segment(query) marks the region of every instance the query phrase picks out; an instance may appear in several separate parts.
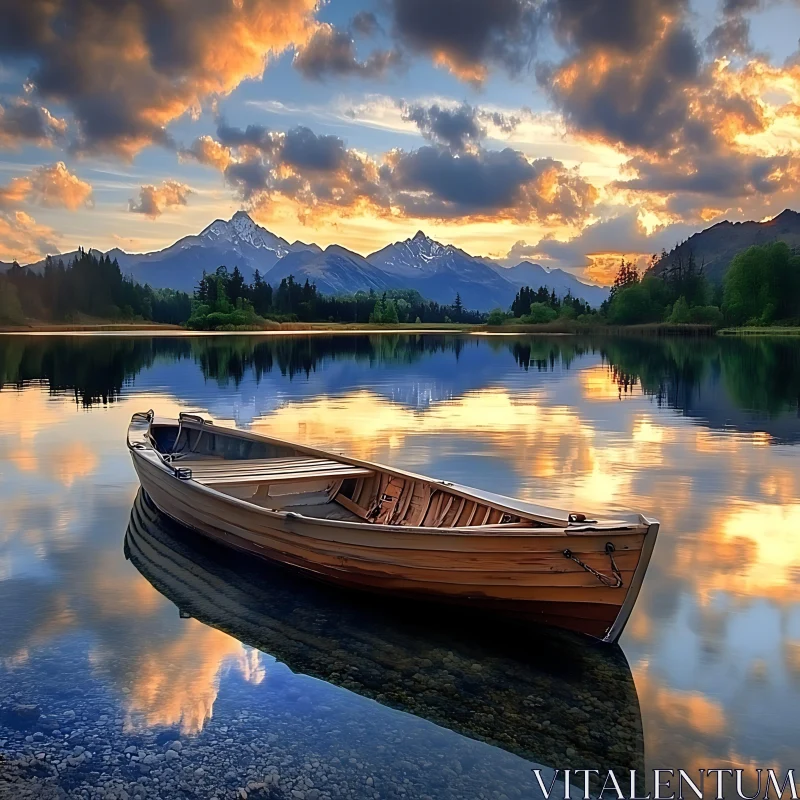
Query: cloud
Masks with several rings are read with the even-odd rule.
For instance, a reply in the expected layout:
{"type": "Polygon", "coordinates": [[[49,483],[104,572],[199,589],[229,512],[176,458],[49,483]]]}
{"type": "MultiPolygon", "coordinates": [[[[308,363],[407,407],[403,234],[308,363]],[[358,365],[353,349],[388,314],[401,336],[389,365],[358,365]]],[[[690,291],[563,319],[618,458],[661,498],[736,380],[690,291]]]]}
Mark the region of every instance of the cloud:
{"type": "Polygon", "coordinates": [[[48,208],[65,208],[73,211],[92,202],[92,186],[71,173],[62,161],[52,165],[37,167],[27,176],[14,178],[8,185],[0,188],[0,208],[15,206],[27,201],[48,208]]]}
{"type": "Polygon", "coordinates": [[[403,106],[402,119],[415,123],[425,138],[436,140],[457,151],[465,150],[468,144],[476,144],[486,136],[486,130],[481,126],[475,109],[465,103],[455,109],[443,108],[436,104],[426,108],[420,105],[403,106]]]}
{"type": "Polygon", "coordinates": [[[360,61],[357,56],[353,39],[350,32],[338,29],[327,23],[322,23],[307,43],[294,57],[293,65],[305,78],[322,81],[329,77],[340,77],[355,76],[370,79],[382,77],[390,68],[401,66],[402,58],[399,50],[382,51],[378,50],[372,52],[365,61],[360,61]]]}
{"type": "Polygon", "coordinates": [[[67,123],[64,119],[56,118],[45,108],[19,98],[4,106],[0,105],[0,147],[8,149],[27,143],[43,146],[50,146],[63,139],[67,130],[67,123]]]}
{"type": "MultiPolygon", "coordinates": [[[[396,149],[374,159],[348,148],[343,140],[333,135],[319,135],[302,125],[280,134],[255,125],[244,129],[220,125],[214,148],[232,146],[232,159],[223,170],[227,181],[245,202],[262,207],[278,194],[296,205],[301,216],[335,211],[339,215],[363,214],[416,217],[446,220],[489,219],[523,221],[535,220],[548,224],[585,221],[598,198],[598,190],[574,170],[551,158],[530,159],[510,147],[500,151],[484,149],[477,144],[467,151],[432,145],[409,151],[396,149]]],[[[442,121],[446,116],[435,120],[440,135],[449,130],[442,121]]],[[[459,144],[455,126],[452,141],[459,144]]]]}
{"type": "Polygon", "coordinates": [[[750,21],[740,15],[728,17],[716,26],[705,40],[705,46],[714,57],[723,57],[734,54],[743,55],[749,54],[752,50],[750,39],[750,21]]]}
{"type": "Polygon", "coordinates": [[[666,152],[687,138],[700,142],[709,138],[710,132],[702,118],[693,114],[690,90],[698,81],[700,66],[699,50],[690,31],[678,24],[661,29],[661,35],[638,54],[623,52],[616,54],[601,50],[586,51],[556,67],[539,64],[536,77],[563,114],[568,128],[579,135],[595,136],[612,144],[627,148],[666,152]]]}
{"type": "Polygon", "coordinates": [[[641,212],[634,208],[623,212],[617,216],[588,225],[576,236],[568,240],[560,240],[550,235],[530,244],[522,240],[516,242],[502,261],[512,266],[523,260],[530,260],[551,268],[577,268],[585,270],[587,277],[605,283],[610,282],[617,270],[622,254],[633,259],[646,261],[647,256],[658,253],[663,249],[669,250],[695,232],[695,225],[680,223],[664,225],[648,231],[641,220],[641,212]]]}
{"type": "Polygon", "coordinates": [[[230,148],[213,139],[208,134],[195,139],[189,147],[178,152],[180,160],[192,159],[202,164],[212,166],[223,172],[232,159],[230,148]]]}
{"type": "Polygon", "coordinates": [[[348,154],[343,141],[338,137],[331,135],[318,135],[306,127],[298,127],[291,130],[282,138],[281,157],[283,162],[300,170],[323,172],[329,172],[338,170],[343,166],[348,154]]]}
{"type": "Polygon", "coordinates": [[[636,204],[676,219],[680,208],[692,221],[707,220],[714,209],[727,208],[758,215],[771,198],[790,200],[800,173],[796,131],[800,128],[800,71],[795,64],[775,68],[751,51],[748,22],[742,15],[752,4],[729,1],[723,9],[723,17],[701,47],[692,32],[690,11],[685,0],[644,0],[625,11],[631,0],[619,3],[608,0],[551,0],[548,18],[558,41],[566,48],[566,56],[558,63],[538,63],[536,77],[562,115],[569,135],[616,148],[627,157],[619,178],[608,186],[609,195],[619,203],[636,204]]]}
{"type": "Polygon", "coordinates": [[[6,186],[0,186],[0,209],[6,209],[12,207],[18,206],[27,201],[31,188],[31,180],[27,177],[15,177],[6,186]]]}
{"type": "Polygon", "coordinates": [[[35,219],[21,210],[9,212],[0,211],[0,251],[6,259],[15,259],[22,263],[26,263],[35,259],[48,252],[59,252],[58,236],[52,228],[37,223],[35,219]]]}
{"type": "Polygon", "coordinates": [[[596,49],[611,50],[621,53],[637,53],[651,45],[666,20],[671,20],[683,15],[688,7],[688,0],[550,0],[546,5],[551,26],[557,39],[566,46],[582,52],[596,49]]]}
{"type": "Polygon", "coordinates": [[[644,156],[631,159],[626,167],[637,174],[635,178],[614,182],[616,188],[663,195],[674,195],[680,193],[689,193],[724,199],[741,198],[753,195],[769,195],[796,187],[800,178],[800,159],[791,155],[761,156],[754,154],[712,152],[708,154],[698,153],[682,164],[667,160],[653,160],[644,156]]]}
{"type": "Polygon", "coordinates": [[[400,102],[401,116],[404,121],[411,121],[416,125],[425,138],[444,144],[454,151],[462,151],[477,144],[489,134],[487,128],[483,123],[487,122],[502,133],[508,135],[514,132],[521,122],[520,116],[502,114],[498,111],[486,111],[463,102],[460,106],[443,106],[437,103],[427,106],[420,104],[408,104],[400,102]]]}
{"type": "Polygon", "coordinates": [[[171,207],[187,205],[188,197],[192,192],[186,185],[174,180],[165,180],[159,186],[147,185],[141,187],[138,200],[129,199],[129,211],[145,215],[155,220],[166,210],[171,207]]]}
{"type": "Polygon", "coordinates": [[[371,36],[383,30],[382,29],[376,17],[373,13],[365,11],[360,11],[353,16],[349,27],[356,33],[366,36],[371,36]]]}
{"type": "Polygon", "coordinates": [[[395,191],[397,202],[407,215],[443,219],[462,217],[504,217],[519,221],[534,220],[545,222],[579,222],[587,217],[598,196],[597,190],[575,171],[566,169],[561,162],[545,158],[530,161],[521,153],[510,148],[500,151],[484,150],[456,155],[445,148],[429,146],[411,152],[395,151],[388,158],[387,182],[395,191]]]}
{"type": "Polygon", "coordinates": [[[394,35],[404,45],[415,51],[429,55],[435,63],[445,67],[464,80],[479,84],[487,77],[489,66],[498,66],[513,74],[519,73],[531,57],[540,22],[539,5],[531,0],[393,0],[389,0],[394,35]]]}
{"type": "Polygon", "coordinates": [[[77,4],[69,0],[0,0],[0,56],[6,64],[33,65],[27,82],[37,96],[65,104],[74,115],[79,132],[75,147],[83,151],[109,151],[130,157],[149,144],[172,144],[165,126],[187,113],[196,113],[207,99],[231,93],[246,78],[261,78],[268,59],[294,45],[303,45],[313,31],[316,0],[243,0],[229,2],[180,0],[168,3],[139,0],[83,0],[77,4]]]}

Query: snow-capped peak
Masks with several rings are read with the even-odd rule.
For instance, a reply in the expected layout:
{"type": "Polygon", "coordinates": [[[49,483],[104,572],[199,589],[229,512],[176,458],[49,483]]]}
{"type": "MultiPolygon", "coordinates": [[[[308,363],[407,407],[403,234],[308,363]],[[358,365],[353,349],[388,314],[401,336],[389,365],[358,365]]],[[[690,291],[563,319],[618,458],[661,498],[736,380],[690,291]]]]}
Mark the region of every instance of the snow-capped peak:
{"type": "Polygon", "coordinates": [[[401,252],[412,257],[426,262],[439,257],[450,254],[453,250],[452,245],[443,245],[427,236],[424,232],[420,230],[415,234],[413,238],[400,242],[396,245],[401,252]]]}
{"type": "Polygon", "coordinates": [[[396,242],[370,255],[368,259],[371,263],[384,270],[409,277],[421,271],[436,271],[443,266],[442,260],[459,253],[452,245],[444,245],[432,239],[420,230],[412,237],[402,241],[396,242]]]}
{"type": "Polygon", "coordinates": [[[290,244],[254,222],[247,212],[240,210],[235,213],[229,221],[217,220],[210,225],[200,234],[201,238],[213,241],[225,240],[238,248],[245,244],[258,249],[272,250],[280,258],[290,252],[290,244]]]}

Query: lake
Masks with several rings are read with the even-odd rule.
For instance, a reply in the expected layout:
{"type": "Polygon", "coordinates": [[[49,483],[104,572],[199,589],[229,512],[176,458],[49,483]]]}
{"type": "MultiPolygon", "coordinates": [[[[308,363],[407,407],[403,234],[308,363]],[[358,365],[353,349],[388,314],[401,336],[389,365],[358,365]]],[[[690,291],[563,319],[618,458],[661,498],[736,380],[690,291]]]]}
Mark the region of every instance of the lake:
{"type": "Polygon", "coordinates": [[[800,600],[800,339],[672,339],[360,334],[343,336],[0,336],[0,796],[134,798],[527,798],[540,796],[531,768],[618,769],[796,767],[800,750],[800,600]],[[661,530],[649,572],[620,647],[604,647],[542,631],[472,625],[469,619],[428,614],[318,586],[196,538],[158,514],[139,490],[123,439],[132,412],[151,408],[170,417],[185,409],[228,424],[571,510],[634,509],[661,519],[661,530]]]}

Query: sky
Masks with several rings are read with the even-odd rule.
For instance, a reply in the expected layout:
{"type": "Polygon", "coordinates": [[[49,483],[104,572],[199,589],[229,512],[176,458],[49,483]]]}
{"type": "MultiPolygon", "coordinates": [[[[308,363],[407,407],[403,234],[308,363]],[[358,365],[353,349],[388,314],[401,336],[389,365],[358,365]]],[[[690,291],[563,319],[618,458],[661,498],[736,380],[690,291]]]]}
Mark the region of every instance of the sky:
{"type": "Polygon", "coordinates": [[[422,229],[432,237],[509,265],[527,259],[599,282],[609,282],[623,254],[640,262],[720,220],[767,219],[800,203],[800,0],[329,0],[6,0],[0,0],[0,258],[25,263],[79,246],[142,252],[160,249],[242,208],[268,229],[291,241],[341,244],[365,255],[422,229]]]}

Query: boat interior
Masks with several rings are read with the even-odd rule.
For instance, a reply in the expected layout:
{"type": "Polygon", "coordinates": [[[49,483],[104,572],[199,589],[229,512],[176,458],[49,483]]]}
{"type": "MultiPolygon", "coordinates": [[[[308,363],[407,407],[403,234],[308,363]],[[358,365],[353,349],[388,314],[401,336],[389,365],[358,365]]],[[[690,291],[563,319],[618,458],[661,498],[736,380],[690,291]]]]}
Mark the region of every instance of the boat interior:
{"type": "Polygon", "coordinates": [[[329,453],[295,448],[288,444],[235,434],[212,425],[154,420],[147,434],[149,441],[173,466],[180,477],[190,478],[215,490],[271,510],[290,512],[321,519],[399,526],[456,529],[563,528],[567,521],[534,514],[525,516],[477,497],[450,489],[446,483],[395,474],[391,472],[338,460],[329,453]]]}

